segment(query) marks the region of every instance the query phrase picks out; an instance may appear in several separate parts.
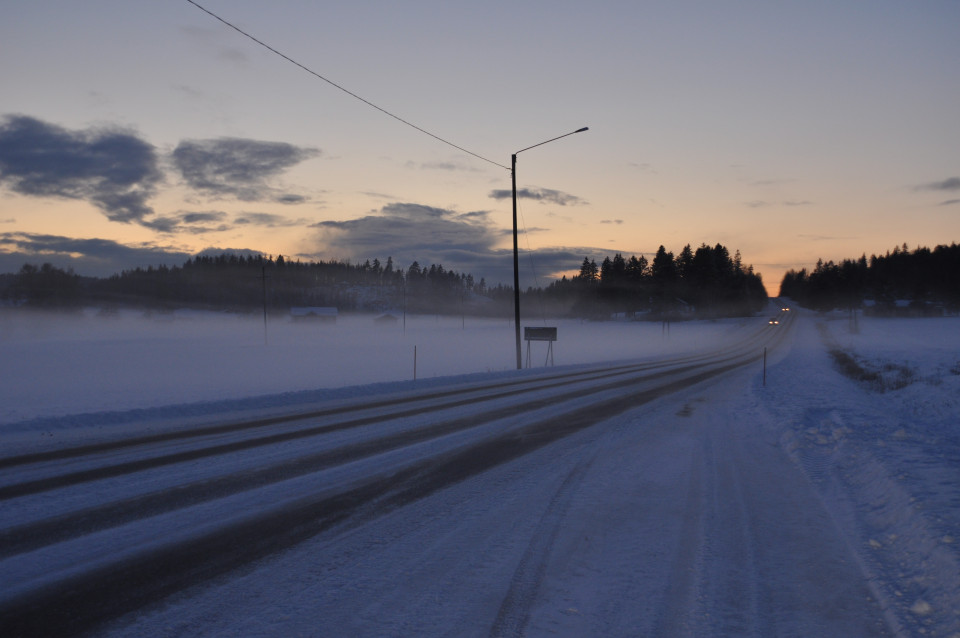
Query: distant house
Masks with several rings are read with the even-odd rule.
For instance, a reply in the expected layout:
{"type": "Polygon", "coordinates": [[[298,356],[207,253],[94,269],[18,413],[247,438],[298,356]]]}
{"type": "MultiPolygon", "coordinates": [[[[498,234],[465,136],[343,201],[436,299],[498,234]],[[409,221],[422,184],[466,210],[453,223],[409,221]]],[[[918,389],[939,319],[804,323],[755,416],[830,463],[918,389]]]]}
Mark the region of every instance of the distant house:
{"type": "Polygon", "coordinates": [[[374,320],[374,322],[381,325],[386,324],[396,324],[399,320],[397,316],[389,313],[378,316],[374,320]]]}
{"type": "Polygon", "coordinates": [[[302,322],[311,322],[332,323],[336,322],[339,310],[335,307],[292,307],[290,310],[290,315],[293,321],[302,322]]]}

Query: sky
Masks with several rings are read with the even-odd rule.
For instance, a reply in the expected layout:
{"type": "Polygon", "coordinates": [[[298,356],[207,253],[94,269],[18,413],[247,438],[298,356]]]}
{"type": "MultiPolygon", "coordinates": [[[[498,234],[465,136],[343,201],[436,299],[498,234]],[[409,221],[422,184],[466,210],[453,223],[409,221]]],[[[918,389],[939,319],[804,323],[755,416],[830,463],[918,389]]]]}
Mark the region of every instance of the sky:
{"type": "Polygon", "coordinates": [[[197,0],[197,4],[283,54],[285,59],[186,0],[155,2],[10,0],[0,26],[0,273],[46,261],[85,275],[105,276],[136,266],[179,264],[201,251],[241,250],[294,259],[434,263],[493,283],[512,283],[511,154],[586,126],[590,129],[517,154],[522,286],[547,284],[561,274],[575,272],[585,257],[631,256],[721,243],[761,274],[771,295],[788,269],[813,268],[817,262],[960,241],[960,37],[960,1],[661,2],[350,2],[197,0]]]}

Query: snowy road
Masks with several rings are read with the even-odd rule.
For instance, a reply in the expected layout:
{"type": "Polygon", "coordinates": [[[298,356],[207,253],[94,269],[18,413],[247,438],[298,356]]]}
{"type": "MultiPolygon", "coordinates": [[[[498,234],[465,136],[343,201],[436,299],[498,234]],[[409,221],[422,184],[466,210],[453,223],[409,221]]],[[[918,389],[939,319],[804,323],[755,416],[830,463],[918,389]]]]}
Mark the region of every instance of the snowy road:
{"type": "Polygon", "coordinates": [[[788,356],[798,322],[793,313],[777,328],[758,318],[727,337],[723,347],[699,354],[514,377],[311,407],[300,411],[100,440],[90,444],[21,452],[0,459],[0,583],[0,633],[6,635],[274,635],[357,636],[912,635],[859,548],[855,533],[809,471],[817,466],[784,444],[773,412],[755,395],[763,347],[769,349],[771,366],[788,356]]]}

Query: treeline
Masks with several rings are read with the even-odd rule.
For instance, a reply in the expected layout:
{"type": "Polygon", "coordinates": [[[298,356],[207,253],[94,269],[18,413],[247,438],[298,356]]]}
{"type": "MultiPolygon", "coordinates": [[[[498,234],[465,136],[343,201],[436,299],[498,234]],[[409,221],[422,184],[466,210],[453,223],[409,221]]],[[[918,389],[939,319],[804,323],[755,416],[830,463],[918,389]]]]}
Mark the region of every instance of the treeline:
{"type": "Polygon", "coordinates": [[[332,306],[344,311],[379,311],[405,308],[411,312],[453,314],[465,311],[465,306],[475,306],[472,311],[482,313],[489,296],[510,297],[500,286],[489,290],[484,280],[475,281],[472,275],[449,270],[438,264],[422,267],[416,261],[406,269],[395,268],[390,257],[384,264],[377,259],[358,264],[340,261],[291,261],[283,257],[247,256],[226,253],[215,256],[198,256],[187,260],[182,266],[137,268],[103,279],[82,277],[47,264],[40,266],[25,264],[17,274],[3,276],[2,297],[11,302],[32,307],[64,309],[86,305],[118,306],[133,305],[150,308],[198,307],[251,312],[265,306],[272,312],[286,313],[294,306],[332,306]]]}
{"type": "Polygon", "coordinates": [[[40,266],[25,264],[17,274],[0,274],[0,298],[7,302],[41,308],[62,309],[83,305],[88,300],[90,284],[95,280],[78,276],[71,270],[63,270],[46,263],[40,266]]]}
{"type": "Polygon", "coordinates": [[[653,318],[673,318],[694,317],[707,318],[751,315],[762,309],[768,298],[760,275],[754,272],[752,266],[743,266],[739,250],[731,257],[727,248],[719,243],[713,247],[703,244],[694,251],[688,243],[676,257],[661,245],[650,263],[643,255],[625,258],[620,254],[605,258],[598,267],[594,260],[585,257],[578,274],[570,278],[565,277],[547,286],[542,295],[545,305],[552,308],[568,307],[571,315],[587,318],[597,318],[621,313],[629,317],[647,314],[653,318]]]}
{"type": "Polygon", "coordinates": [[[936,314],[945,311],[954,313],[960,310],[960,246],[952,242],[951,246],[939,245],[933,249],[919,247],[911,252],[906,244],[880,256],[872,255],[868,260],[864,253],[859,259],[846,259],[839,263],[819,261],[812,272],[790,270],[785,274],[780,286],[780,295],[790,297],[802,306],[821,311],[862,308],[868,299],[870,310],[873,314],[888,315],[907,313],[912,314],[936,314]]]}
{"type": "Polygon", "coordinates": [[[166,304],[207,305],[219,308],[241,309],[262,306],[265,298],[268,308],[284,313],[294,306],[330,306],[345,311],[378,311],[406,306],[411,312],[452,313],[469,296],[482,295],[486,287],[485,281],[475,282],[472,276],[445,269],[442,265],[420,266],[416,261],[406,269],[395,268],[391,257],[384,264],[377,259],[356,264],[344,261],[313,261],[305,262],[277,257],[222,254],[218,256],[199,256],[189,260],[180,268],[154,269],[128,271],[109,279],[109,286],[126,298],[142,294],[166,304]]]}
{"type": "MultiPolygon", "coordinates": [[[[225,254],[190,258],[181,266],[135,268],[107,278],[82,277],[49,264],[23,266],[17,274],[0,275],[0,295],[7,304],[52,309],[134,306],[158,309],[189,307],[248,312],[264,308],[273,313],[287,313],[292,307],[315,306],[337,307],[340,311],[401,311],[424,314],[464,314],[507,317],[513,314],[513,289],[499,284],[490,288],[484,280],[437,265],[422,266],[416,261],[405,269],[395,267],[391,258],[354,264],[342,261],[298,261],[276,256],[225,254]]],[[[522,293],[521,308],[525,315],[571,316],[601,319],[617,314],[653,318],[717,317],[752,314],[763,308],[767,298],[760,276],[742,265],[739,251],[732,258],[726,248],[719,244],[691,250],[688,244],[676,257],[661,246],[651,263],[643,256],[626,259],[620,254],[605,258],[600,265],[586,257],[577,276],[562,278],[544,288],[532,288],[522,293]]]]}

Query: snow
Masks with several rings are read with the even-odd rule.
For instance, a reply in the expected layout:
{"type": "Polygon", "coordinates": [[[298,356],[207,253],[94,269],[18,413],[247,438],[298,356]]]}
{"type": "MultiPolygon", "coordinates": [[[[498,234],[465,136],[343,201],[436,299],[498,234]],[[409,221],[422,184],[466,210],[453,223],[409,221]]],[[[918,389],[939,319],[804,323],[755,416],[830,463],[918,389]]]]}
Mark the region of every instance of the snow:
{"type": "MultiPolygon", "coordinates": [[[[109,636],[366,636],[903,635],[960,636],[960,319],[848,319],[793,310],[795,321],[769,330],[790,330],[789,342],[769,352],[765,384],[759,364],[649,403],[404,506],[323,534],[238,572],[188,590],[100,629],[109,636]],[[840,373],[829,350],[843,350],[867,370],[883,374],[884,383],[856,381],[840,373]]],[[[339,317],[336,324],[304,326],[278,320],[268,325],[268,346],[256,318],[181,312],[161,319],[132,314],[106,320],[90,312],[70,320],[5,315],[1,320],[0,444],[8,452],[107,438],[134,431],[187,427],[192,423],[448,387],[539,373],[515,371],[512,322],[408,316],[406,326],[373,326],[373,317],[339,317]],[[413,346],[417,346],[417,381],[413,380],[413,346]]],[[[658,358],[707,349],[770,317],[673,324],[668,336],[660,324],[557,321],[556,370],[588,369],[601,361],[658,358]]],[[[371,465],[408,463],[461,440],[454,438],[392,451],[390,455],[234,496],[258,511],[375,470],[371,465]]],[[[130,527],[145,543],[167,541],[169,530],[197,534],[180,511],[158,516],[152,526],[130,527]]],[[[109,547],[84,538],[65,542],[57,561],[109,559],[109,547]]],[[[0,520],[25,520],[75,506],[83,487],[59,503],[44,503],[35,511],[6,508],[0,520]]],[[[31,573],[28,556],[0,561],[2,574],[31,573]]],[[[177,478],[159,467],[150,474],[157,487],[177,478]]],[[[542,365],[546,344],[534,344],[534,365],[542,365]]],[[[562,419],[560,398],[542,414],[562,419]]],[[[293,454],[299,443],[291,442],[272,454],[293,454]]],[[[110,490],[134,490],[117,479],[110,490]]],[[[390,425],[400,431],[415,420],[390,425]]],[[[468,405],[450,414],[469,415],[468,405]]]]}
{"type": "MultiPolygon", "coordinates": [[[[0,360],[12,363],[0,369],[0,429],[52,429],[63,424],[65,416],[72,427],[94,419],[78,420],[77,414],[138,411],[137,418],[168,418],[172,404],[185,414],[222,411],[227,400],[244,409],[278,403],[345,397],[360,392],[382,392],[409,387],[411,380],[451,383],[444,377],[502,372],[516,369],[514,321],[414,315],[390,325],[376,324],[372,315],[340,316],[334,324],[269,319],[265,346],[263,317],[188,311],[164,314],[123,311],[120,316],[101,317],[94,309],[74,316],[23,313],[0,309],[0,360]],[[374,384],[391,384],[373,389],[355,386],[374,384]],[[214,402],[214,407],[184,405],[214,402]]],[[[553,346],[556,366],[694,351],[741,324],[742,320],[673,324],[667,335],[659,323],[604,323],[563,320],[548,323],[558,327],[558,340],[553,346]]],[[[530,369],[544,367],[547,343],[532,342],[530,369]]],[[[521,351],[526,366],[526,342],[521,351]]]]}

